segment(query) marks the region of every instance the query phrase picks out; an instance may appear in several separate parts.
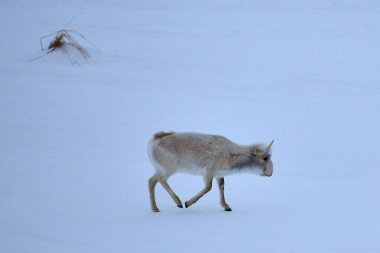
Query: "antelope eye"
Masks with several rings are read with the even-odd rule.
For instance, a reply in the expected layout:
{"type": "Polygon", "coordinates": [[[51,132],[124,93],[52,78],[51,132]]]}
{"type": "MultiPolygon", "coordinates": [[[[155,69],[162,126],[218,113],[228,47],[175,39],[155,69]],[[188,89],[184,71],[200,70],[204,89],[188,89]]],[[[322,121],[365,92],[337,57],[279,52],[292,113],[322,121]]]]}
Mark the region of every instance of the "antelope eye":
{"type": "Polygon", "coordinates": [[[264,161],[267,161],[268,159],[267,155],[266,157],[265,155],[263,158],[264,161]]]}

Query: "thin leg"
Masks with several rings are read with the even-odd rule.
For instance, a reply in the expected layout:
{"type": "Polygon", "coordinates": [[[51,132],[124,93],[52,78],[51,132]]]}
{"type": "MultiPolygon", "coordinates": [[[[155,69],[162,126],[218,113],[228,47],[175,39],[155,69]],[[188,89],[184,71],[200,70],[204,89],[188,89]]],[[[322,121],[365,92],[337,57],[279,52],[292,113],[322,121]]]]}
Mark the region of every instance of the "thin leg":
{"type": "Polygon", "coordinates": [[[170,187],[168,183],[167,184],[167,179],[161,178],[159,178],[159,181],[163,187],[168,193],[172,198],[177,205],[177,207],[182,208],[183,208],[181,200],[179,198],[170,187]]]}
{"type": "Polygon", "coordinates": [[[186,208],[187,208],[196,202],[204,195],[212,189],[212,178],[210,178],[205,180],[206,183],[204,189],[195,196],[189,200],[185,202],[185,204],[186,208]]]}
{"type": "Polygon", "coordinates": [[[222,207],[223,207],[225,211],[232,211],[229,205],[226,203],[224,193],[224,179],[223,177],[221,178],[217,178],[217,182],[219,187],[220,199],[220,203],[222,207]]]}
{"type": "Polygon", "coordinates": [[[155,174],[148,180],[149,191],[150,195],[150,200],[151,208],[153,211],[154,212],[159,212],[159,210],[156,203],[155,196],[155,187],[158,181],[158,176],[159,175],[155,174]]]}

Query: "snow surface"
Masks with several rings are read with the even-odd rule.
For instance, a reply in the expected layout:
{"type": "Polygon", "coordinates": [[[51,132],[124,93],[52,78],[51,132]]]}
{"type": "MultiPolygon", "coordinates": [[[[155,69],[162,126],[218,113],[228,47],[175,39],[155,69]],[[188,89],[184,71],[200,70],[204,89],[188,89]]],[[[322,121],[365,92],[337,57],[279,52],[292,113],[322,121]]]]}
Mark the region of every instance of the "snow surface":
{"type": "MultiPolygon", "coordinates": [[[[0,6],[0,252],[30,253],[123,252],[283,252],[291,253],[322,252],[380,252],[380,158],[379,154],[380,62],[380,1],[368,0],[211,1],[124,0],[68,1],[28,0],[12,1],[2,0],[0,6]],[[268,179],[248,174],[226,177],[226,198],[234,212],[224,212],[218,202],[218,192],[215,188],[189,209],[178,209],[161,186],[157,185],[157,201],[161,212],[156,214],[150,211],[147,182],[153,171],[146,154],[146,146],[153,133],[159,130],[193,131],[223,135],[238,143],[245,144],[275,140],[273,148],[274,176],[268,179]],[[102,50],[97,51],[81,40],[92,56],[87,62],[80,59],[82,67],[70,65],[66,55],[58,51],[34,61],[29,60],[42,54],[39,44],[40,37],[65,27],[77,10],[81,10],[68,28],[77,30],[102,50]]],[[[174,175],[169,182],[182,201],[186,201],[202,189],[203,183],[201,177],[174,175]]]]}

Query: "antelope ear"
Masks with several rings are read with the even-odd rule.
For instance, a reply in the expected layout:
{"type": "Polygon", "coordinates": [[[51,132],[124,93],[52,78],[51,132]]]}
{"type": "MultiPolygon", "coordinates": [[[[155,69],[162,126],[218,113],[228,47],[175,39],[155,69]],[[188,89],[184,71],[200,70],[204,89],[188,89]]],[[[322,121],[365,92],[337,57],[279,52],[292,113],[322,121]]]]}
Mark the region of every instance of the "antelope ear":
{"type": "Polygon", "coordinates": [[[266,151],[270,151],[272,144],[273,146],[274,140],[272,140],[268,146],[266,150],[266,151]]]}

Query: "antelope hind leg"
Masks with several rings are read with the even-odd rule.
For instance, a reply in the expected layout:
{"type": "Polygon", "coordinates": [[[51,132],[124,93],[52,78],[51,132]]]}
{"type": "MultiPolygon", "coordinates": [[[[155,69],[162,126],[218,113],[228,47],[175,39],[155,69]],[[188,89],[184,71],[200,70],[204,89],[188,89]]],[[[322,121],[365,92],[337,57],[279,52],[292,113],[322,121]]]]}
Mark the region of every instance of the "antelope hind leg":
{"type": "Polygon", "coordinates": [[[158,175],[156,174],[149,178],[148,182],[150,197],[150,202],[151,208],[153,212],[158,212],[160,211],[157,206],[155,198],[155,187],[158,181],[158,175]]]}
{"type": "Polygon", "coordinates": [[[177,207],[182,208],[183,208],[182,203],[178,196],[176,195],[167,182],[167,179],[160,178],[159,181],[163,187],[168,193],[172,198],[177,205],[177,207]]]}

